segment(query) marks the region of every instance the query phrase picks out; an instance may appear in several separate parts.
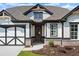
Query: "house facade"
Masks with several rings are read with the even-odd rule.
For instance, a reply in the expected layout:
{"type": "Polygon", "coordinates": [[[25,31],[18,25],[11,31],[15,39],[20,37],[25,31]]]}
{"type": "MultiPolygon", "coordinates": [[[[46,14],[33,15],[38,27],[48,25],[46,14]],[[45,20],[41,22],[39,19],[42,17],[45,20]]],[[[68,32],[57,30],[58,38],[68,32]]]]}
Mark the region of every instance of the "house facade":
{"type": "Polygon", "coordinates": [[[13,45],[11,46],[17,45],[15,46],[21,45],[30,46],[34,44],[35,43],[41,43],[48,44],[49,39],[50,40],[54,40],[56,43],[57,44],[62,44],[62,42],[64,42],[63,44],[72,44],[70,43],[76,44],[74,43],[79,44],[78,39],[79,41],[79,6],[78,6],[71,11],[67,9],[59,7],[53,6],[43,6],[39,4],[34,5],[36,6],[21,6],[5,9],[7,10],[2,10],[0,13],[0,45],[13,45]]]}

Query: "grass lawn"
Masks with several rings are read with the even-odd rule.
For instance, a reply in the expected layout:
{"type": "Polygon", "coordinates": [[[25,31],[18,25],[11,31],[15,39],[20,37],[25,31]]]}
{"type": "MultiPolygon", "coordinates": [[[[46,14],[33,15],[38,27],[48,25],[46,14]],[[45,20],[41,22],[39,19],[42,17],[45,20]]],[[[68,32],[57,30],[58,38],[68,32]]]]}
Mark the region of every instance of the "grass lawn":
{"type": "Polygon", "coordinates": [[[33,53],[32,51],[22,51],[17,55],[20,56],[44,56],[42,55],[33,53]]]}

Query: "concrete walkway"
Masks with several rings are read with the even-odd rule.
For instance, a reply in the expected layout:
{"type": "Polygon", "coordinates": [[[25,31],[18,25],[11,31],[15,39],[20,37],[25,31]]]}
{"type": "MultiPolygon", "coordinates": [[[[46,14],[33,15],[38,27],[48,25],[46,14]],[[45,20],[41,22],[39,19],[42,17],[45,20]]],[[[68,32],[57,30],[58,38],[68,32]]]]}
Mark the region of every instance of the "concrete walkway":
{"type": "Polygon", "coordinates": [[[19,54],[17,53],[21,53],[19,52],[25,47],[23,46],[0,46],[0,56],[17,56],[19,54]]]}
{"type": "Polygon", "coordinates": [[[33,47],[26,47],[26,48],[23,46],[0,46],[0,56],[17,56],[20,52],[21,51],[28,51],[37,50],[43,48],[43,45],[45,44],[37,44],[35,45],[31,46],[33,47]]]}
{"type": "Polygon", "coordinates": [[[27,47],[22,50],[23,51],[28,51],[37,50],[43,48],[43,45],[45,44],[35,44],[37,45],[33,45],[32,47],[27,47]]]}

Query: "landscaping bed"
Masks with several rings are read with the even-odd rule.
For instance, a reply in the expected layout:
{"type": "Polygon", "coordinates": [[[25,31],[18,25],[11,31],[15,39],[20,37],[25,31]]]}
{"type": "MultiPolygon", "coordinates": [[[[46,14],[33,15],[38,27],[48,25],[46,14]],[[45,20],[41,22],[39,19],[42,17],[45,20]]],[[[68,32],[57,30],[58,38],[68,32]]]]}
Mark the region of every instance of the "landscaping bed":
{"type": "Polygon", "coordinates": [[[57,46],[53,46],[45,45],[42,49],[34,51],[32,51],[33,53],[40,54],[48,56],[79,56],[79,46],[63,46],[65,47],[57,46]]]}

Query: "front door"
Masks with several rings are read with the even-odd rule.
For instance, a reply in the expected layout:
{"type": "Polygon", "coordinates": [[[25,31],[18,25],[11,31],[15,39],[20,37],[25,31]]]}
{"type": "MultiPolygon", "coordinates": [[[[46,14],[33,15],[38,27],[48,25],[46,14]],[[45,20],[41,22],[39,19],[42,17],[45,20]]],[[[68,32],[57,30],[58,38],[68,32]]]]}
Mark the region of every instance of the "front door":
{"type": "Polygon", "coordinates": [[[42,26],[40,24],[36,24],[35,27],[35,42],[39,43],[42,42],[42,26]]]}

